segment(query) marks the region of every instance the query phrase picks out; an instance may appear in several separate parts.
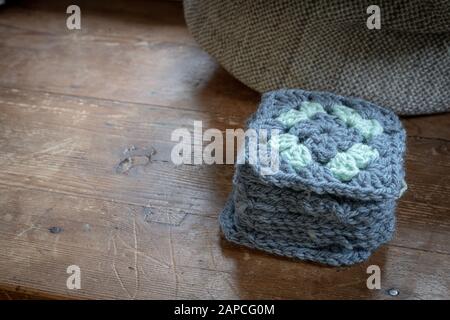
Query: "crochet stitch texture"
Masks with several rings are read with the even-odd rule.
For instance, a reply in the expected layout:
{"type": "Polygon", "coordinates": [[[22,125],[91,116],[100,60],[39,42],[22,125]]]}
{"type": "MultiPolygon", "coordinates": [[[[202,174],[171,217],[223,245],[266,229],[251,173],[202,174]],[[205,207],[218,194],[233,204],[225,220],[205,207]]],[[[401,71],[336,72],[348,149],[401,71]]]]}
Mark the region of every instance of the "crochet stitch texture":
{"type": "MultiPolygon", "coordinates": [[[[280,133],[269,137],[267,145],[280,154],[280,169],[272,175],[261,175],[261,162],[237,164],[233,182],[233,190],[220,217],[221,228],[227,240],[275,254],[337,266],[354,264],[366,260],[375,249],[392,238],[395,227],[395,214],[396,201],[406,189],[403,159],[405,148],[405,132],[398,118],[393,112],[363,100],[345,97],[323,92],[311,92],[295,89],[283,89],[264,94],[259,109],[248,121],[247,126],[257,132],[262,129],[278,129],[280,133]]],[[[248,152],[244,154],[248,160],[248,152]]]]}

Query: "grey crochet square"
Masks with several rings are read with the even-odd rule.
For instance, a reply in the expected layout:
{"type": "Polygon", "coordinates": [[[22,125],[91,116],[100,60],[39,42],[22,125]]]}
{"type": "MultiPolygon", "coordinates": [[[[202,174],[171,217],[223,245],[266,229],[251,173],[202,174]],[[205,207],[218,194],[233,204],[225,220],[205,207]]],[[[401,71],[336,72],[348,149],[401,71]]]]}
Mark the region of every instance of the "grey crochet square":
{"type": "Polygon", "coordinates": [[[287,89],[264,93],[259,109],[248,121],[248,127],[256,130],[276,128],[281,130],[281,136],[293,137],[295,143],[289,142],[280,147],[281,163],[280,170],[272,175],[262,175],[258,164],[240,164],[236,166],[232,193],[220,217],[221,228],[228,240],[281,255],[333,265],[348,265],[366,260],[375,249],[391,239],[395,226],[395,213],[396,201],[406,188],[403,161],[405,150],[405,132],[397,116],[391,111],[363,100],[343,97],[329,93],[287,89]],[[302,145],[303,150],[308,155],[300,167],[295,159],[305,153],[293,153],[283,154],[283,150],[296,149],[298,144],[302,145]]]}

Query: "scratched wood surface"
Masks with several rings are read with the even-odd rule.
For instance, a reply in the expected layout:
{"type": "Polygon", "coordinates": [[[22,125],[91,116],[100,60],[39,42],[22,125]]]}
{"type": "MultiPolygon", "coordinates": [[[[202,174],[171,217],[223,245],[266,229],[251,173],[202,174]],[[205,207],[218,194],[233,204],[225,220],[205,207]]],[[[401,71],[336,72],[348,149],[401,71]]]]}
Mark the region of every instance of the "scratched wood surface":
{"type": "Polygon", "coordinates": [[[407,178],[409,189],[398,205],[398,229],[394,240],[381,248],[366,263],[344,268],[333,268],[281,258],[229,244],[222,237],[218,228],[217,217],[231,188],[232,165],[174,165],[170,160],[170,152],[175,143],[169,138],[172,130],[183,127],[192,130],[194,120],[202,120],[205,128],[242,128],[245,120],[256,108],[260,96],[232,78],[193,41],[184,24],[181,5],[177,2],[123,1],[79,1],[82,12],[82,31],[68,31],[65,26],[65,9],[70,2],[58,1],[19,1],[0,10],[0,299],[28,298],[151,299],[187,298],[322,299],[328,298],[399,299],[450,298],[450,114],[401,119],[408,133],[407,178]],[[372,264],[380,265],[382,273],[382,290],[368,290],[366,268],[372,264]],[[81,270],[81,290],[68,290],[66,268],[77,264],[81,270]],[[394,298],[385,293],[390,288],[399,289],[400,295],[394,298]]]}

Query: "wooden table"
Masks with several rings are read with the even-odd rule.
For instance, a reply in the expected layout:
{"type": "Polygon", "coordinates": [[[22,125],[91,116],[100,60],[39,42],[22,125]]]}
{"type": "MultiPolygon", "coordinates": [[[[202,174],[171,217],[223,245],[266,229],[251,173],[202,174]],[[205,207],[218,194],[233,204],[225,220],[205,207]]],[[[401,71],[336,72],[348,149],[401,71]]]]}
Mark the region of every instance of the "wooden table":
{"type": "Polygon", "coordinates": [[[234,79],[196,44],[186,29],[180,2],[118,1],[79,1],[82,13],[81,30],[68,30],[65,25],[67,1],[28,1],[0,9],[0,291],[3,298],[29,297],[110,299],[197,298],[302,298],[313,299],[334,298],[417,299],[450,297],[450,114],[406,118],[402,119],[408,133],[407,178],[409,189],[400,202],[397,212],[398,229],[394,240],[377,251],[367,263],[345,268],[333,268],[281,258],[229,244],[220,235],[217,218],[231,188],[233,165],[174,165],[170,160],[170,152],[175,143],[169,138],[174,129],[184,127],[192,129],[194,120],[202,120],[205,128],[242,128],[246,119],[256,108],[260,96],[234,79]],[[382,290],[368,290],[366,268],[373,263],[381,267],[382,290]],[[81,290],[71,290],[66,287],[67,268],[75,264],[81,269],[81,290]],[[399,289],[399,296],[392,297],[387,294],[389,288],[399,289]]]}

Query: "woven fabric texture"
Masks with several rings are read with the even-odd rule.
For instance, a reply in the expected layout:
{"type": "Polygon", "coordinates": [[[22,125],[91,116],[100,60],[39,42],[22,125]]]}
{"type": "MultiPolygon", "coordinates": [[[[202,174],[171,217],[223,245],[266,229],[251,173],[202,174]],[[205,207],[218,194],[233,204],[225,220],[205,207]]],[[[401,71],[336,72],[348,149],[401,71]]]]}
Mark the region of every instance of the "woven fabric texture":
{"type": "Polygon", "coordinates": [[[395,1],[381,0],[377,2],[381,10],[381,30],[369,30],[366,25],[368,15],[366,10],[373,2],[356,0],[346,1],[313,0],[305,1],[288,0],[272,1],[257,0],[251,1],[184,0],[186,23],[197,42],[227,70],[246,85],[260,92],[289,87],[303,88],[308,90],[327,91],[343,95],[363,98],[393,110],[400,115],[424,114],[450,111],[450,1],[435,1],[403,0],[395,1]]]}
{"type": "MultiPolygon", "coordinates": [[[[221,228],[226,238],[233,242],[280,255],[318,262],[335,266],[348,265],[366,260],[375,249],[392,238],[395,227],[395,213],[396,201],[406,188],[403,161],[405,149],[405,132],[398,118],[393,112],[363,100],[343,97],[329,93],[287,89],[264,93],[259,109],[248,121],[248,128],[260,133],[262,129],[277,129],[280,134],[270,135],[266,145],[280,153],[280,167],[273,175],[261,174],[261,162],[237,164],[233,182],[233,190],[220,218],[221,228]],[[363,123],[374,128],[369,135],[358,123],[363,123]],[[296,114],[298,121],[287,121],[287,115],[291,118],[296,114]]],[[[244,153],[248,161],[248,152],[244,153]]]]}

